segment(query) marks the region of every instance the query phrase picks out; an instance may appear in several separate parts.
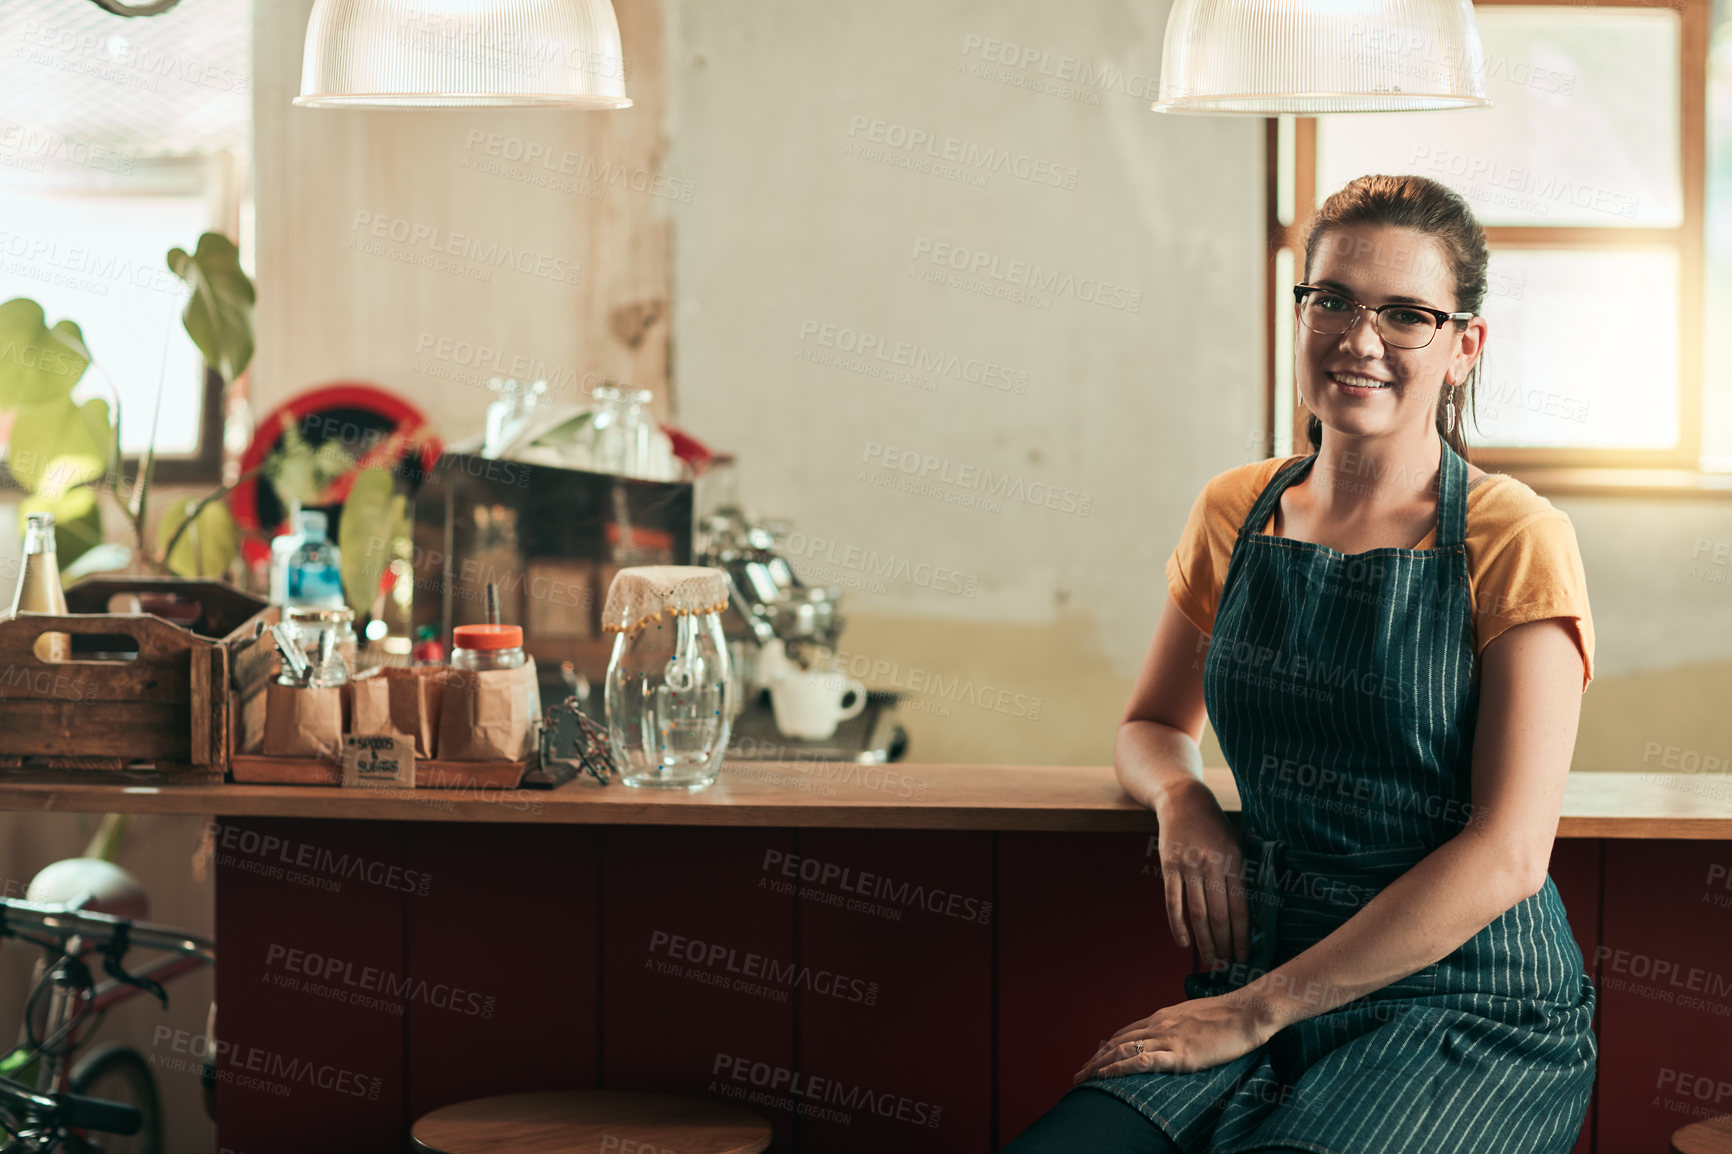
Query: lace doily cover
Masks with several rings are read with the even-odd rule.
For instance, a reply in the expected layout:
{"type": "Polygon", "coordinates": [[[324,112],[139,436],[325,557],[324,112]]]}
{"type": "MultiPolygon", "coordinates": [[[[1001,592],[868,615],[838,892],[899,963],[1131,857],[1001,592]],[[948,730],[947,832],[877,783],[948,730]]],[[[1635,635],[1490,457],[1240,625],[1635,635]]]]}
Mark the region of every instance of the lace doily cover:
{"type": "Polygon", "coordinates": [[[612,581],[603,610],[603,630],[613,632],[635,632],[666,617],[688,614],[720,613],[728,607],[728,588],[726,575],[720,569],[700,566],[663,565],[630,567],[619,570],[612,581]]]}

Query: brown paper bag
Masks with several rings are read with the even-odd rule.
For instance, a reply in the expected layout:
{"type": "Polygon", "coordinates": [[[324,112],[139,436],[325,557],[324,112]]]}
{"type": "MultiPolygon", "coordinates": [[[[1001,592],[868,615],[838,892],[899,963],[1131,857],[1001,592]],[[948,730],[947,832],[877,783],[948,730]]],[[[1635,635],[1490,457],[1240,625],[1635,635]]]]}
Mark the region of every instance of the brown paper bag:
{"type": "Polygon", "coordinates": [[[273,682],[267,687],[264,736],[262,752],[267,756],[327,758],[335,762],[340,755],[344,726],[343,692],[341,688],[302,688],[273,682]]]}
{"type": "Polygon", "coordinates": [[[533,754],[540,701],[533,658],[517,669],[480,671],[447,670],[440,713],[437,757],[441,760],[520,760],[533,754]]]}
{"type": "Polygon", "coordinates": [[[438,732],[444,680],[449,671],[440,665],[408,668],[387,666],[350,682],[352,710],[349,732],[356,736],[402,736],[413,740],[415,756],[423,759],[432,757],[438,732]]]}

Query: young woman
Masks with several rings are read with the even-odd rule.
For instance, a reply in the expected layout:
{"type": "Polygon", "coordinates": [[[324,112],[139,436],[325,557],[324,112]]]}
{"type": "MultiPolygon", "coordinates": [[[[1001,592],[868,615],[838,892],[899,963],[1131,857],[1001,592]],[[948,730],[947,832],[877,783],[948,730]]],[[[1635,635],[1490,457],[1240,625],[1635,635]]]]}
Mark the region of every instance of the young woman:
{"type": "Polygon", "coordinates": [[[1467,205],[1446,186],[1415,176],[1362,176],[1326,199],[1306,233],[1304,283],[1295,287],[1295,372],[1315,452],[1228,469],[1204,486],[1167,569],[1169,596],[1118,736],[1115,770],[1127,792],[1156,811],[1169,926],[1181,947],[1195,941],[1206,968],[1186,977],[1186,999],[1126,1025],[1081,1066],[1074,1089],[1005,1149],[1016,1154],[1062,1151],[1239,1154],[1291,1149],[1321,1154],[1559,1154],[1573,1147],[1590,1097],[1598,1050],[1590,1025],[1597,996],[1547,870],[1594,647],[1584,575],[1570,520],[1520,481],[1468,465],[1458,414],[1471,397],[1485,340],[1486,238],[1467,205]],[[1200,781],[1199,739],[1207,712],[1242,796],[1239,834],[1200,781]]]}

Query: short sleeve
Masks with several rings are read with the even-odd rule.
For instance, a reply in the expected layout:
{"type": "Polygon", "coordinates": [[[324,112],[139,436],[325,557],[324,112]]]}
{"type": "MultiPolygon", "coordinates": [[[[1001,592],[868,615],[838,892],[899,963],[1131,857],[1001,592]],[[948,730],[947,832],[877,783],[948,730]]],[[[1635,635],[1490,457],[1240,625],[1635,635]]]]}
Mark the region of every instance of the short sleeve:
{"type": "Polygon", "coordinates": [[[1167,561],[1166,574],[1170,594],[1187,619],[1203,633],[1212,633],[1218,592],[1223,574],[1216,574],[1215,544],[1211,539],[1209,490],[1205,487],[1194,501],[1174,551],[1167,561]]]}
{"type": "Polygon", "coordinates": [[[1522,521],[1481,564],[1476,592],[1476,623],[1481,651],[1502,632],[1520,623],[1560,617],[1572,633],[1583,661],[1583,692],[1593,677],[1594,636],[1584,568],[1572,522],[1562,511],[1549,508],[1522,521]]]}
{"type": "Polygon", "coordinates": [[[1168,587],[1174,601],[1193,625],[1206,635],[1213,632],[1218,601],[1239,532],[1258,497],[1278,468],[1298,458],[1268,458],[1229,469],[1210,478],[1194,500],[1177,544],[1166,565],[1168,587]]]}

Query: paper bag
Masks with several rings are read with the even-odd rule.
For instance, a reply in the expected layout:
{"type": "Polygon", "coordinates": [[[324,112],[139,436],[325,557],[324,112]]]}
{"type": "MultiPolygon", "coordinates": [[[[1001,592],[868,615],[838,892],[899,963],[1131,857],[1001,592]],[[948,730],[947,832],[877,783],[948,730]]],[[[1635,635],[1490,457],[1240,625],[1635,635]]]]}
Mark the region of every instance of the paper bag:
{"type": "Polygon", "coordinates": [[[303,688],[272,682],[267,686],[263,754],[269,756],[328,758],[334,762],[340,754],[344,727],[342,690],[336,687],[320,688],[303,688]]]}
{"type": "Polygon", "coordinates": [[[350,682],[352,710],[349,732],[356,736],[401,736],[413,740],[415,756],[425,759],[433,755],[439,728],[439,717],[443,694],[443,681],[450,671],[440,665],[409,668],[387,666],[350,682]]]}
{"type": "Polygon", "coordinates": [[[535,754],[538,741],[539,692],[533,658],[517,669],[478,671],[448,670],[444,685],[440,711],[437,756],[440,760],[519,760],[535,754]]]}

